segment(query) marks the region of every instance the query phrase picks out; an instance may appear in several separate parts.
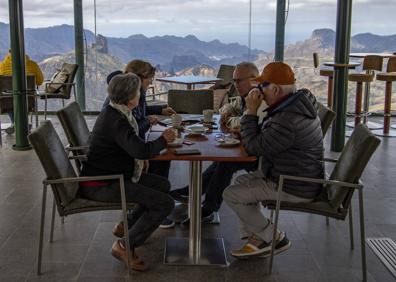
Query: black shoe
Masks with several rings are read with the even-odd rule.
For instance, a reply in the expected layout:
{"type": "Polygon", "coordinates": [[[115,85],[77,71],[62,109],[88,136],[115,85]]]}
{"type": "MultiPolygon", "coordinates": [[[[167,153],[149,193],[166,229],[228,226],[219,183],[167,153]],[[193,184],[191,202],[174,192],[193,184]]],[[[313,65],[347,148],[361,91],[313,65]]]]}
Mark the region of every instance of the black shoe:
{"type": "Polygon", "coordinates": [[[187,194],[185,194],[185,188],[180,188],[182,189],[178,189],[170,191],[169,194],[175,201],[185,204],[188,204],[189,197],[188,194],[188,188],[187,190],[187,194]]]}
{"type": "Polygon", "coordinates": [[[171,228],[175,226],[175,222],[167,217],[168,218],[165,218],[159,226],[159,227],[164,229],[171,228]]]}
{"type": "MultiPolygon", "coordinates": [[[[201,223],[212,223],[214,220],[214,213],[213,211],[209,211],[204,208],[202,208],[201,217],[201,223]]],[[[190,223],[190,218],[186,218],[181,224],[185,225],[189,225],[190,223]]]]}

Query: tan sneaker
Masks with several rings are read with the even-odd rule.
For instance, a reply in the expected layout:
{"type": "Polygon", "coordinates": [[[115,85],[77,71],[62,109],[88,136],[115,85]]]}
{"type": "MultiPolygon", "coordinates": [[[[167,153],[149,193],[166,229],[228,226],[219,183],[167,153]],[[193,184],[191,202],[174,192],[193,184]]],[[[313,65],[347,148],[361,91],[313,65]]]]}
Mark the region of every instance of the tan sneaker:
{"type": "Polygon", "coordinates": [[[114,226],[112,230],[113,235],[119,238],[123,238],[124,236],[124,227],[123,222],[120,222],[114,226]]]}
{"type": "MultiPolygon", "coordinates": [[[[271,248],[271,242],[267,242],[260,240],[252,235],[244,246],[240,249],[231,251],[231,255],[239,259],[245,259],[251,257],[258,256],[262,258],[270,256],[271,248]]],[[[291,242],[287,238],[284,232],[280,232],[276,241],[275,249],[273,254],[278,254],[290,248],[291,242]]]]}
{"type": "MultiPolygon", "coordinates": [[[[111,251],[112,256],[128,265],[127,253],[122,241],[118,240],[114,242],[112,246],[111,251]]],[[[134,250],[133,249],[129,263],[129,267],[133,270],[142,272],[147,270],[148,266],[145,264],[143,260],[139,259],[139,258],[134,250]]]]}

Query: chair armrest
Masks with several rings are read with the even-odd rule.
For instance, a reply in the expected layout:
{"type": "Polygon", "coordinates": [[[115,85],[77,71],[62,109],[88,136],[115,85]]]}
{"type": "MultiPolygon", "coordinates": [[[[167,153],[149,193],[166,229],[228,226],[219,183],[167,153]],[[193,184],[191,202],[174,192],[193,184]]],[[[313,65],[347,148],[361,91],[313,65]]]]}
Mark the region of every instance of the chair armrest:
{"type": "MultiPolygon", "coordinates": [[[[12,97],[13,95],[13,91],[10,91],[6,90],[1,93],[0,97],[12,97]]],[[[35,96],[37,92],[36,89],[27,89],[26,91],[26,95],[29,96],[35,96]]]]}
{"type": "Polygon", "coordinates": [[[46,87],[49,85],[75,85],[74,81],[73,83],[65,83],[67,82],[63,83],[59,83],[49,82],[50,83],[46,83],[46,87]]]}
{"type": "Polygon", "coordinates": [[[87,149],[89,148],[89,145],[77,146],[71,146],[67,145],[65,148],[66,151],[75,151],[87,149]]]}
{"type": "Polygon", "coordinates": [[[325,157],[323,161],[326,162],[331,162],[335,163],[339,160],[334,158],[325,157]]]}
{"type": "Polygon", "coordinates": [[[294,180],[298,181],[315,183],[324,184],[331,184],[343,187],[345,187],[349,189],[359,189],[363,187],[363,185],[359,179],[359,183],[353,183],[340,181],[334,180],[330,180],[315,178],[302,177],[287,175],[280,175],[279,183],[281,183],[283,187],[283,181],[286,180],[294,180]]]}
{"type": "Polygon", "coordinates": [[[123,175],[105,175],[101,176],[92,176],[72,177],[67,178],[51,179],[45,179],[43,180],[43,184],[47,185],[54,184],[68,183],[79,182],[89,181],[100,180],[110,180],[114,179],[123,180],[123,175]]]}
{"type": "Polygon", "coordinates": [[[70,156],[67,158],[77,160],[82,160],[86,161],[87,160],[87,156],[85,155],[74,155],[76,156],[72,155],[74,156],[70,156]]]}

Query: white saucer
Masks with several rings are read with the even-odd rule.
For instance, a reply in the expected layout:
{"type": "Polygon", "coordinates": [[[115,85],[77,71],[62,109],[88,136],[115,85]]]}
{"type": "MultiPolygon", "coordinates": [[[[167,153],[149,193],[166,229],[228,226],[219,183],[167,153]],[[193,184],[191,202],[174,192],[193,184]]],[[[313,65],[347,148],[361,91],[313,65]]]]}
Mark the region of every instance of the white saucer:
{"type": "Polygon", "coordinates": [[[223,147],[230,147],[235,146],[239,144],[240,144],[240,140],[232,138],[230,138],[223,142],[219,142],[218,145],[218,146],[223,147]]]}
{"type": "Polygon", "coordinates": [[[182,145],[184,141],[184,139],[182,138],[177,138],[172,142],[167,144],[168,147],[178,147],[182,146],[182,145]]]}
{"type": "Polygon", "coordinates": [[[204,126],[198,125],[193,125],[185,128],[185,132],[191,135],[199,135],[203,134],[209,130],[209,128],[204,126]]]}

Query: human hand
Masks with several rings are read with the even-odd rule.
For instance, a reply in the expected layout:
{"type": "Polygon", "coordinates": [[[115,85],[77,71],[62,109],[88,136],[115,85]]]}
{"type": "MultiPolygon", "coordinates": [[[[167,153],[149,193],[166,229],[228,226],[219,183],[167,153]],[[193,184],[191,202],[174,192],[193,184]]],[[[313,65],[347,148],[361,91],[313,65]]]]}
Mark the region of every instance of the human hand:
{"type": "Polygon", "coordinates": [[[251,90],[245,100],[246,102],[247,114],[252,115],[257,115],[257,111],[261,104],[263,99],[263,96],[259,89],[255,88],[251,90]]]}
{"type": "Polygon", "coordinates": [[[236,127],[235,127],[229,130],[229,131],[234,138],[239,139],[241,138],[241,133],[240,135],[241,130],[240,126],[236,127]]]}
{"type": "Polygon", "coordinates": [[[148,116],[147,118],[149,119],[150,125],[154,125],[158,123],[158,117],[156,116],[148,116]]]}
{"type": "Polygon", "coordinates": [[[163,108],[161,114],[166,116],[170,116],[174,114],[176,114],[176,113],[171,107],[167,106],[168,107],[163,108]]]}
{"type": "Polygon", "coordinates": [[[220,117],[220,125],[226,126],[229,119],[232,115],[232,113],[228,112],[223,112],[220,117]]]}
{"type": "Polygon", "coordinates": [[[169,128],[165,130],[162,135],[165,139],[167,143],[173,142],[176,139],[177,135],[177,131],[172,128],[169,128]]]}

